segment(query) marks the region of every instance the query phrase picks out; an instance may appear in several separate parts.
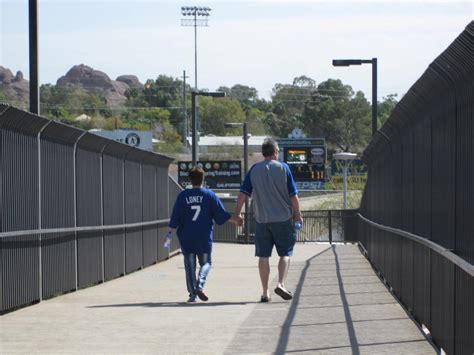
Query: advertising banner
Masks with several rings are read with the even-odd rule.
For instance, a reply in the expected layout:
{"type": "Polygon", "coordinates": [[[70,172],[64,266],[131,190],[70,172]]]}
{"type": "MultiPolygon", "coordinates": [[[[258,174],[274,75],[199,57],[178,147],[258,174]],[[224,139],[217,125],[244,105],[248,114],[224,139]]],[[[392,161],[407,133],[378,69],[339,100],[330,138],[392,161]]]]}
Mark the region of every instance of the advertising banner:
{"type": "Polygon", "coordinates": [[[152,142],[152,131],[143,131],[131,130],[119,129],[114,131],[100,130],[94,130],[90,132],[103,137],[127,144],[134,147],[149,151],[153,151],[152,142]]]}
{"type": "MultiPolygon", "coordinates": [[[[241,161],[202,161],[197,163],[198,166],[202,167],[205,173],[204,186],[213,189],[239,189],[242,181],[241,165],[241,161]]],[[[188,172],[192,167],[192,161],[178,161],[178,184],[185,189],[190,183],[188,176],[188,172]]]]}

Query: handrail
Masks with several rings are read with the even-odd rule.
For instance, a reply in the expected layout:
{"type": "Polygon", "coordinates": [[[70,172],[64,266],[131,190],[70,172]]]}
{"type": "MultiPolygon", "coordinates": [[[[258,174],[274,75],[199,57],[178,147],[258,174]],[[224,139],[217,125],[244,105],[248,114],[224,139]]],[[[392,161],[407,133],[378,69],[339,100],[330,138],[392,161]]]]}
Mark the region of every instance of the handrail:
{"type": "Polygon", "coordinates": [[[419,243],[442,255],[454,264],[463,270],[467,273],[472,277],[474,277],[474,266],[454,253],[450,250],[443,247],[427,239],[411,233],[398,229],[382,225],[372,221],[363,216],[359,213],[356,214],[364,221],[380,229],[388,231],[406,238],[419,243]]]}
{"type": "Polygon", "coordinates": [[[101,230],[110,230],[117,229],[132,228],[152,225],[159,224],[165,224],[169,222],[169,219],[163,219],[151,221],[141,222],[125,224],[113,225],[89,226],[80,227],[60,228],[46,229],[26,230],[20,231],[4,232],[0,233],[0,239],[3,238],[9,237],[39,234],[56,233],[62,233],[79,232],[101,230]]]}

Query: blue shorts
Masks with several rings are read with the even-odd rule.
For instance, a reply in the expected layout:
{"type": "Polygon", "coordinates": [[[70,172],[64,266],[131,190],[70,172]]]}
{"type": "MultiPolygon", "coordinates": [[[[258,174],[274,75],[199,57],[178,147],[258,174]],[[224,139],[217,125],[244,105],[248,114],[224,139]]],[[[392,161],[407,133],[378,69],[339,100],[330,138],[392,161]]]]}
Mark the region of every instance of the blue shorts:
{"type": "Polygon", "coordinates": [[[279,256],[291,256],[293,252],[293,248],[296,242],[296,233],[291,219],[283,222],[263,223],[256,222],[255,245],[255,256],[260,257],[271,257],[273,246],[275,245],[277,252],[279,256]]]}

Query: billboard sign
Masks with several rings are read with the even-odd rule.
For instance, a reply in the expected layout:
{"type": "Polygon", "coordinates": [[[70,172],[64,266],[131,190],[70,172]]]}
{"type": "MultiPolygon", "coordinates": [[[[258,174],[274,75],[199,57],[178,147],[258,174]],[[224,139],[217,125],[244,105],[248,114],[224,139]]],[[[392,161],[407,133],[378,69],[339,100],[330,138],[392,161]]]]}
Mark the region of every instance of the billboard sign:
{"type": "MultiPolygon", "coordinates": [[[[241,161],[202,161],[197,163],[198,166],[202,167],[205,173],[204,186],[211,189],[239,189],[242,181],[241,165],[241,161]]],[[[190,185],[188,174],[189,171],[193,166],[191,161],[178,161],[178,183],[181,187],[185,188],[190,185]]]]}

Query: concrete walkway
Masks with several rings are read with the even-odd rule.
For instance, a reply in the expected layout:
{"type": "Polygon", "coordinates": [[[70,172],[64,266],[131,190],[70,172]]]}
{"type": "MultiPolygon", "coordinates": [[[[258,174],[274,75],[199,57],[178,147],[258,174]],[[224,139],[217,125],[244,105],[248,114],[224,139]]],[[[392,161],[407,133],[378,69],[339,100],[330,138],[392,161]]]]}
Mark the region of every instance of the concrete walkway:
{"type": "MultiPolygon", "coordinates": [[[[356,246],[346,245],[297,245],[292,262],[287,286],[294,291],[294,300],[287,302],[274,294],[270,304],[258,304],[261,290],[252,245],[215,244],[213,263],[206,290],[210,300],[192,305],[184,303],[187,297],[181,255],[133,274],[93,287],[45,301],[0,317],[0,354],[23,354],[206,354],[247,353],[364,354],[396,353],[401,354],[436,354],[437,352],[377,277],[371,267],[356,246]]],[[[277,257],[272,258],[273,288],[275,284],[277,257]]]]}

